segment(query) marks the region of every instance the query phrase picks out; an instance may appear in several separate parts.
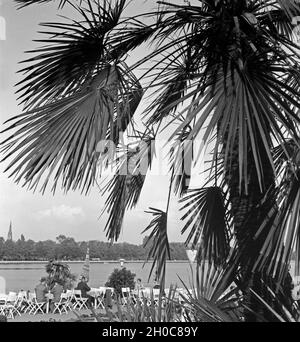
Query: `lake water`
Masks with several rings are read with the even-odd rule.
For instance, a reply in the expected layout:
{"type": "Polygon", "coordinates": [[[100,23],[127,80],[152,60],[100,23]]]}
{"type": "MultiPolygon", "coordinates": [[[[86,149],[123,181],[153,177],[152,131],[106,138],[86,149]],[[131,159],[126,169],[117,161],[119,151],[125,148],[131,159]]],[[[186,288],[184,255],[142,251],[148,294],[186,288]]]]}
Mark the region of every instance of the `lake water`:
{"type": "MultiPolygon", "coordinates": [[[[45,268],[46,263],[0,263],[0,277],[5,279],[6,292],[11,291],[17,291],[21,289],[26,290],[33,290],[41,277],[46,275],[45,268]]],[[[188,262],[168,262],[166,268],[166,287],[168,287],[172,284],[178,284],[178,286],[183,287],[179,277],[189,286],[192,273],[190,263],[188,262]]],[[[113,270],[116,268],[121,268],[119,261],[106,263],[100,262],[90,262],[90,276],[89,285],[92,287],[104,286],[113,270]]],[[[132,272],[136,274],[136,279],[141,277],[144,286],[152,286],[153,284],[154,274],[153,273],[148,284],[147,282],[152,263],[147,263],[143,268],[144,262],[125,262],[124,266],[132,272]]],[[[78,276],[81,274],[84,262],[66,263],[70,266],[71,272],[78,276]]],[[[193,265],[193,272],[195,272],[195,265],[193,265]]]]}
{"type": "MultiPolygon", "coordinates": [[[[36,263],[32,262],[22,263],[6,263],[0,262],[0,293],[11,291],[26,290],[32,291],[39,281],[41,277],[46,275],[45,268],[46,262],[42,262],[36,263]],[[5,285],[5,289],[1,288],[5,285]]],[[[166,287],[177,284],[179,287],[183,287],[183,285],[179,278],[180,277],[187,286],[190,287],[192,276],[192,271],[195,276],[196,270],[196,266],[194,263],[192,267],[188,261],[177,262],[172,261],[167,263],[166,268],[166,287]]],[[[113,262],[90,262],[90,276],[89,285],[92,287],[104,286],[113,270],[116,268],[121,268],[119,261],[113,262]]],[[[146,263],[143,268],[144,262],[124,262],[124,266],[132,272],[136,274],[136,279],[141,277],[143,285],[152,287],[153,283],[154,275],[153,273],[148,284],[148,278],[152,263],[146,263]]],[[[78,276],[81,274],[84,262],[66,262],[70,267],[72,273],[78,276]]],[[[291,275],[294,276],[294,263],[292,263],[291,275]]],[[[300,278],[298,276],[297,283],[300,282],[300,278]]]]}

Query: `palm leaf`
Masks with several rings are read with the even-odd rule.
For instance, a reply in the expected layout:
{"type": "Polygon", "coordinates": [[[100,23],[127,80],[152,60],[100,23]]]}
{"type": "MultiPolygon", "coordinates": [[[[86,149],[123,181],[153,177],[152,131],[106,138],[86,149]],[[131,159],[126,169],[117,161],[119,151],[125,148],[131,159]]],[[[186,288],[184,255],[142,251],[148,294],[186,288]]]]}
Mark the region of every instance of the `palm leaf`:
{"type": "MultiPolygon", "coordinates": [[[[296,273],[299,272],[299,208],[300,203],[299,198],[299,150],[294,141],[287,139],[284,145],[278,146],[274,149],[274,157],[279,183],[277,188],[272,192],[268,192],[260,205],[260,209],[265,207],[264,218],[258,230],[248,234],[250,241],[246,238],[243,245],[251,249],[251,241],[261,241],[259,253],[252,271],[260,271],[264,270],[267,274],[276,280],[278,290],[287,274],[293,251],[296,251],[296,273]]],[[[257,208],[253,210],[257,213],[257,208]]]]}
{"type": "Polygon", "coordinates": [[[155,86],[157,81],[159,83],[159,87],[153,94],[155,97],[146,110],[146,115],[149,115],[147,125],[155,124],[162,121],[166,117],[176,112],[179,105],[183,102],[184,96],[193,78],[193,72],[195,72],[192,65],[190,65],[191,61],[191,54],[190,49],[179,49],[176,55],[174,52],[173,55],[169,56],[164,59],[164,65],[159,70],[151,82],[151,86],[155,86]]]}
{"type": "Polygon", "coordinates": [[[35,56],[22,62],[30,65],[18,71],[26,75],[22,81],[16,85],[20,86],[17,93],[21,93],[20,98],[25,105],[25,109],[36,107],[53,102],[53,99],[65,98],[73,94],[88,80],[114,59],[108,57],[105,48],[107,41],[107,34],[117,25],[124,6],[125,0],[120,0],[115,3],[115,7],[107,6],[101,6],[99,1],[95,10],[92,10],[91,0],[87,0],[89,8],[85,9],[80,7],[75,7],[83,19],[83,21],[73,21],[70,23],[46,23],[40,24],[48,30],[43,32],[48,38],[36,41],[48,44],[46,46],[27,52],[35,56]]]}
{"type": "MultiPolygon", "coordinates": [[[[157,82],[160,87],[159,92],[155,92],[155,98],[149,114],[149,120],[162,120],[168,112],[180,104],[184,104],[182,110],[176,117],[186,116],[185,122],[178,126],[170,140],[195,120],[193,128],[187,140],[193,141],[202,135],[203,146],[215,134],[218,128],[215,151],[219,150],[220,145],[225,142],[225,137],[229,137],[225,152],[225,161],[229,160],[238,143],[240,186],[247,187],[248,181],[247,162],[248,148],[251,148],[261,190],[264,189],[262,163],[264,153],[268,156],[271,167],[274,166],[270,152],[273,138],[279,143],[283,143],[282,127],[295,139],[296,133],[290,121],[299,123],[299,119],[289,105],[297,106],[295,101],[299,94],[293,87],[289,87],[283,80],[291,75],[290,65],[296,62],[297,57],[287,53],[285,49],[278,48],[278,43],[295,50],[297,46],[275,28],[271,30],[263,17],[271,8],[281,10],[280,5],[268,1],[234,2],[212,2],[208,5],[205,1],[199,6],[183,6],[162,2],[168,8],[161,11],[161,15],[165,16],[163,22],[158,23],[159,29],[155,37],[159,39],[162,58],[155,66],[151,74],[153,79],[166,80],[162,85],[157,82]],[[189,63],[193,72],[189,75],[192,85],[184,84],[180,89],[182,95],[177,97],[177,91],[170,98],[169,91],[177,74],[169,65],[180,64],[180,58],[189,51],[189,63]],[[157,112],[159,101],[166,101],[167,107],[157,112]],[[169,45],[170,34],[174,37],[173,45],[169,45]],[[230,21],[222,20],[222,15],[230,21]],[[185,41],[180,41],[183,35],[185,41]],[[269,59],[269,53],[274,57],[269,59]]],[[[150,55],[149,60],[154,56],[150,55]]]]}
{"type": "MultiPolygon", "coordinates": [[[[277,292],[286,277],[293,253],[297,256],[296,261],[296,272],[299,272],[299,214],[300,210],[299,175],[299,153],[298,146],[291,140],[287,140],[285,144],[274,149],[274,156],[277,174],[279,180],[277,188],[269,190],[262,199],[248,214],[241,228],[242,234],[240,235],[239,244],[235,247],[237,252],[229,263],[241,262],[244,266],[249,265],[248,271],[252,274],[254,272],[260,272],[274,279],[277,292]],[[255,230],[249,223],[254,215],[261,218],[259,225],[255,230]]],[[[244,273],[246,273],[246,267],[244,267],[244,273]]]]}
{"type": "Polygon", "coordinates": [[[156,267],[156,274],[160,284],[161,291],[165,290],[164,289],[165,281],[166,263],[166,259],[170,259],[170,250],[167,233],[167,213],[161,210],[154,208],[149,208],[150,210],[145,212],[152,214],[154,217],[148,226],[142,233],[146,233],[152,229],[152,230],[144,245],[145,248],[148,244],[152,244],[151,245],[147,258],[147,262],[151,258],[153,258],[153,263],[150,271],[149,278],[150,278],[155,267],[156,267]]]}
{"type": "Polygon", "coordinates": [[[114,134],[125,130],[127,124],[134,114],[131,110],[135,110],[142,95],[140,86],[134,76],[122,67],[108,65],[89,81],[84,84],[80,90],[71,96],[30,111],[11,119],[16,122],[5,130],[19,129],[2,143],[2,150],[7,154],[3,160],[15,155],[5,171],[15,168],[10,176],[16,176],[16,182],[23,180],[33,190],[42,180],[42,176],[48,173],[40,190],[44,191],[51,175],[55,172],[53,190],[55,190],[60,177],[62,177],[62,187],[66,190],[80,188],[87,191],[94,184],[97,174],[100,153],[96,150],[99,142],[104,141],[108,138],[113,141],[117,140],[114,134]]]}
{"type": "Polygon", "coordinates": [[[235,266],[225,262],[222,266],[218,266],[205,260],[201,260],[197,265],[196,274],[196,280],[189,287],[193,286],[193,290],[189,290],[184,282],[183,284],[186,290],[186,296],[182,296],[183,301],[186,302],[193,312],[195,316],[201,320],[208,321],[213,320],[220,321],[240,321],[242,316],[240,301],[241,303],[241,293],[235,283],[237,274],[235,266]],[[208,312],[205,311],[209,308],[208,312]]]}
{"type": "MultiPolygon", "coordinates": [[[[200,295],[194,294],[187,290],[185,295],[181,295],[181,299],[182,303],[186,309],[186,313],[185,317],[187,321],[195,322],[236,322],[240,321],[238,315],[234,313],[235,307],[230,310],[223,307],[219,305],[216,301],[212,299],[208,299],[200,295]]],[[[234,298],[233,303],[238,300],[234,298]]]]}
{"type": "Polygon", "coordinates": [[[191,129],[190,127],[186,127],[184,131],[180,133],[174,141],[171,147],[170,152],[171,169],[175,170],[174,171],[174,188],[175,194],[179,193],[180,197],[184,195],[189,187],[190,182],[191,178],[193,157],[193,141],[187,141],[186,139],[191,129]]]}
{"type": "Polygon", "coordinates": [[[116,173],[104,188],[104,192],[109,191],[109,195],[105,203],[104,211],[109,212],[109,217],[105,227],[108,239],[117,241],[120,234],[126,209],[131,209],[136,206],[142,190],[148,169],[151,167],[151,163],[155,150],[153,147],[153,135],[150,134],[142,136],[142,140],[136,142],[134,147],[128,146],[117,161],[118,168],[116,173]]]}
{"type": "MultiPolygon", "coordinates": [[[[283,90],[284,86],[274,75],[265,74],[265,79],[264,81],[263,71],[258,75],[246,75],[242,79],[237,76],[235,86],[225,93],[221,79],[216,83],[213,95],[208,91],[190,116],[186,118],[185,122],[181,124],[171,138],[186,126],[189,125],[192,119],[197,119],[187,140],[193,140],[200,136],[200,131],[203,132],[202,136],[203,146],[205,146],[210,138],[215,133],[218,124],[217,140],[215,138],[215,150],[218,151],[222,140],[227,137],[224,159],[226,164],[236,152],[236,143],[238,142],[239,181],[241,186],[243,182],[246,192],[248,181],[247,164],[248,146],[250,145],[259,182],[261,189],[263,189],[263,173],[261,161],[263,157],[263,153],[267,155],[271,166],[274,166],[271,154],[271,144],[270,137],[273,136],[281,145],[285,140],[282,133],[282,127],[277,123],[280,121],[287,133],[296,141],[297,134],[289,119],[295,122],[300,121],[292,109],[281,99],[285,99],[295,104],[294,99],[283,90]],[[274,120],[274,112],[275,113],[279,121],[274,120]],[[207,126],[204,130],[205,123],[207,126]]],[[[294,93],[292,87],[286,90],[294,93]]],[[[250,71],[256,73],[257,69],[250,71]]],[[[203,147],[200,147],[200,152],[203,147]]]]}
{"type": "Polygon", "coordinates": [[[300,9],[299,2],[296,0],[290,0],[286,1],[282,0],[278,0],[276,1],[285,13],[291,18],[297,15],[299,15],[300,11],[300,9]]]}
{"type": "MultiPolygon", "coordinates": [[[[276,295],[270,287],[266,284],[264,284],[264,288],[265,290],[268,294],[268,296],[262,296],[257,293],[254,289],[250,289],[251,292],[256,298],[265,308],[265,309],[269,311],[277,321],[282,322],[296,322],[296,320],[295,313],[290,311],[285,305],[282,299],[283,297],[280,298],[278,294],[276,295]]],[[[275,319],[273,320],[271,321],[275,321],[275,319]]],[[[247,306],[246,309],[248,309],[247,306]]]]}
{"type": "Polygon", "coordinates": [[[224,203],[224,196],[221,189],[217,187],[209,187],[195,190],[189,190],[186,196],[181,199],[180,203],[185,202],[185,205],[179,210],[188,210],[181,219],[182,220],[188,219],[182,230],[182,235],[190,228],[189,234],[185,243],[188,245],[191,241],[194,249],[197,245],[201,240],[200,249],[198,252],[198,260],[203,259],[216,262],[218,264],[223,262],[227,257],[229,250],[229,230],[227,216],[227,209],[224,203]]]}
{"type": "Polygon", "coordinates": [[[277,280],[277,284],[280,285],[287,274],[293,251],[295,251],[296,259],[296,269],[298,273],[299,271],[300,222],[300,184],[299,180],[300,174],[299,169],[296,174],[289,172],[288,174],[288,178],[283,179],[282,185],[285,189],[281,191],[281,200],[279,203],[279,210],[273,214],[274,210],[268,213],[269,221],[263,223],[254,238],[257,239],[263,234],[267,224],[271,225],[265,239],[255,266],[259,269],[265,266],[267,270],[268,274],[270,274],[277,280]]]}

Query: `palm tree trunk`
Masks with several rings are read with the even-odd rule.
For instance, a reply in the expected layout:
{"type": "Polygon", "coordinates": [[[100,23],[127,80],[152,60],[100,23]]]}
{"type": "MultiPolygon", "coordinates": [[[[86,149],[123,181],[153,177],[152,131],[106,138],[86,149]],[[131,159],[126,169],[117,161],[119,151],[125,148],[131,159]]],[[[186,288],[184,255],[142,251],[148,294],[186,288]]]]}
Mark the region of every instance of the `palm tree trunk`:
{"type": "MultiPolygon", "coordinates": [[[[244,297],[248,306],[254,313],[258,313],[264,315],[262,307],[253,296],[250,291],[250,286],[257,293],[262,295],[260,281],[262,274],[252,273],[252,269],[256,261],[265,238],[263,233],[258,239],[254,240],[253,238],[265,218],[265,210],[268,208],[261,209],[260,204],[265,195],[266,190],[275,189],[275,179],[271,165],[262,141],[259,142],[263,180],[263,187],[261,190],[258,177],[251,148],[249,147],[247,157],[248,169],[248,190],[246,193],[245,184],[239,185],[239,172],[238,141],[233,152],[225,168],[225,179],[226,183],[229,188],[229,192],[231,207],[231,213],[233,220],[235,234],[237,241],[237,248],[243,248],[239,262],[241,269],[241,283],[244,290],[244,297]]],[[[247,313],[245,317],[247,321],[256,321],[256,314],[247,313]]],[[[224,145],[226,149],[226,141],[224,145]]],[[[250,141],[248,146],[251,146],[250,141]]]]}

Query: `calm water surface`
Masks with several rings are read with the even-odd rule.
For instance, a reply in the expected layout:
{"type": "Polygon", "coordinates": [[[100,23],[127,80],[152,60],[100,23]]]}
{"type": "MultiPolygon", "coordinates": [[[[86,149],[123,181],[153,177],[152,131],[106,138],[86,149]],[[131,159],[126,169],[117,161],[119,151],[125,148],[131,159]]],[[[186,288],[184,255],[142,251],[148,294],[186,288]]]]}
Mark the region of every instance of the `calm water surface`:
{"type": "MultiPolygon", "coordinates": [[[[41,277],[46,275],[45,268],[46,263],[0,263],[0,277],[2,277],[2,281],[0,281],[0,287],[3,286],[3,277],[5,280],[6,289],[0,288],[0,293],[3,292],[23,290],[33,290],[41,277]]],[[[187,286],[191,288],[192,272],[195,276],[196,271],[196,267],[194,263],[192,267],[188,261],[182,262],[167,262],[166,271],[166,287],[177,284],[179,287],[183,287],[182,283],[179,278],[180,277],[187,286]]],[[[90,262],[90,278],[89,285],[92,287],[104,286],[110,275],[115,268],[121,268],[119,261],[107,263],[103,262],[90,262]]],[[[123,266],[136,274],[136,279],[141,277],[144,286],[152,286],[153,284],[154,275],[152,275],[148,283],[148,278],[152,263],[147,263],[143,268],[144,262],[125,262],[123,266]]],[[[78,277],[81,274],[84,262],[78,262],[74,263],[68,263],[72,272],[78,277]]],[[[291,274],[294,275],[294,265],[292,262],[291,267],[291,274]]]]}
{"type": "MultiPolygon", "coordinates": [[[[33,290],[41,277],[46,275],[45,268],[46,263],[0,263],[0,277],[5,278],[6,291],[17,291],[21,289],[26,290],[33,290]]],[[[189,286],[192,275],[192,268],[195,273],[195,265],[193,265],[191,270],[190,262],[171,262],[167,263],[166,272],[166,284],[167,288],[171,284],[178,284],[178,286],[183,287],[179,277],[189,286]]],[[[90,276],[89,285],[92,287],[104,286],[110,275],[115,268],[120,268],[120,262],[116,262],[114,263],[91,262],[90,267],[90,276]]],[[[152,263],[147,263],[143,268],[144,262],[125,262],[124,266],[136,275],[135,279],[140,278],[145,286],[152,286],[153,284],[154,275],[151,276],[149,283],[148,282],[148,278],[152,263]]],[[[84,262],[77,263],[68,263],[72,273],[78,276],[81,274],[84,262]]]]}

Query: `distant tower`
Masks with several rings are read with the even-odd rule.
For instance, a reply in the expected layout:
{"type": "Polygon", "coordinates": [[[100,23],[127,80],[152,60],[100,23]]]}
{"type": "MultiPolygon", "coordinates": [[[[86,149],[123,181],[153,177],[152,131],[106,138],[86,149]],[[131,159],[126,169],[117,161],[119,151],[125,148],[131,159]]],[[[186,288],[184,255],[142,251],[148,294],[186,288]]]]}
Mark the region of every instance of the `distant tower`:
{"type": "Polygon", "coordinates": [[[10,220],[9,232],[8,230],[7,240],[12,241],[12,223],[10,220]]]}

